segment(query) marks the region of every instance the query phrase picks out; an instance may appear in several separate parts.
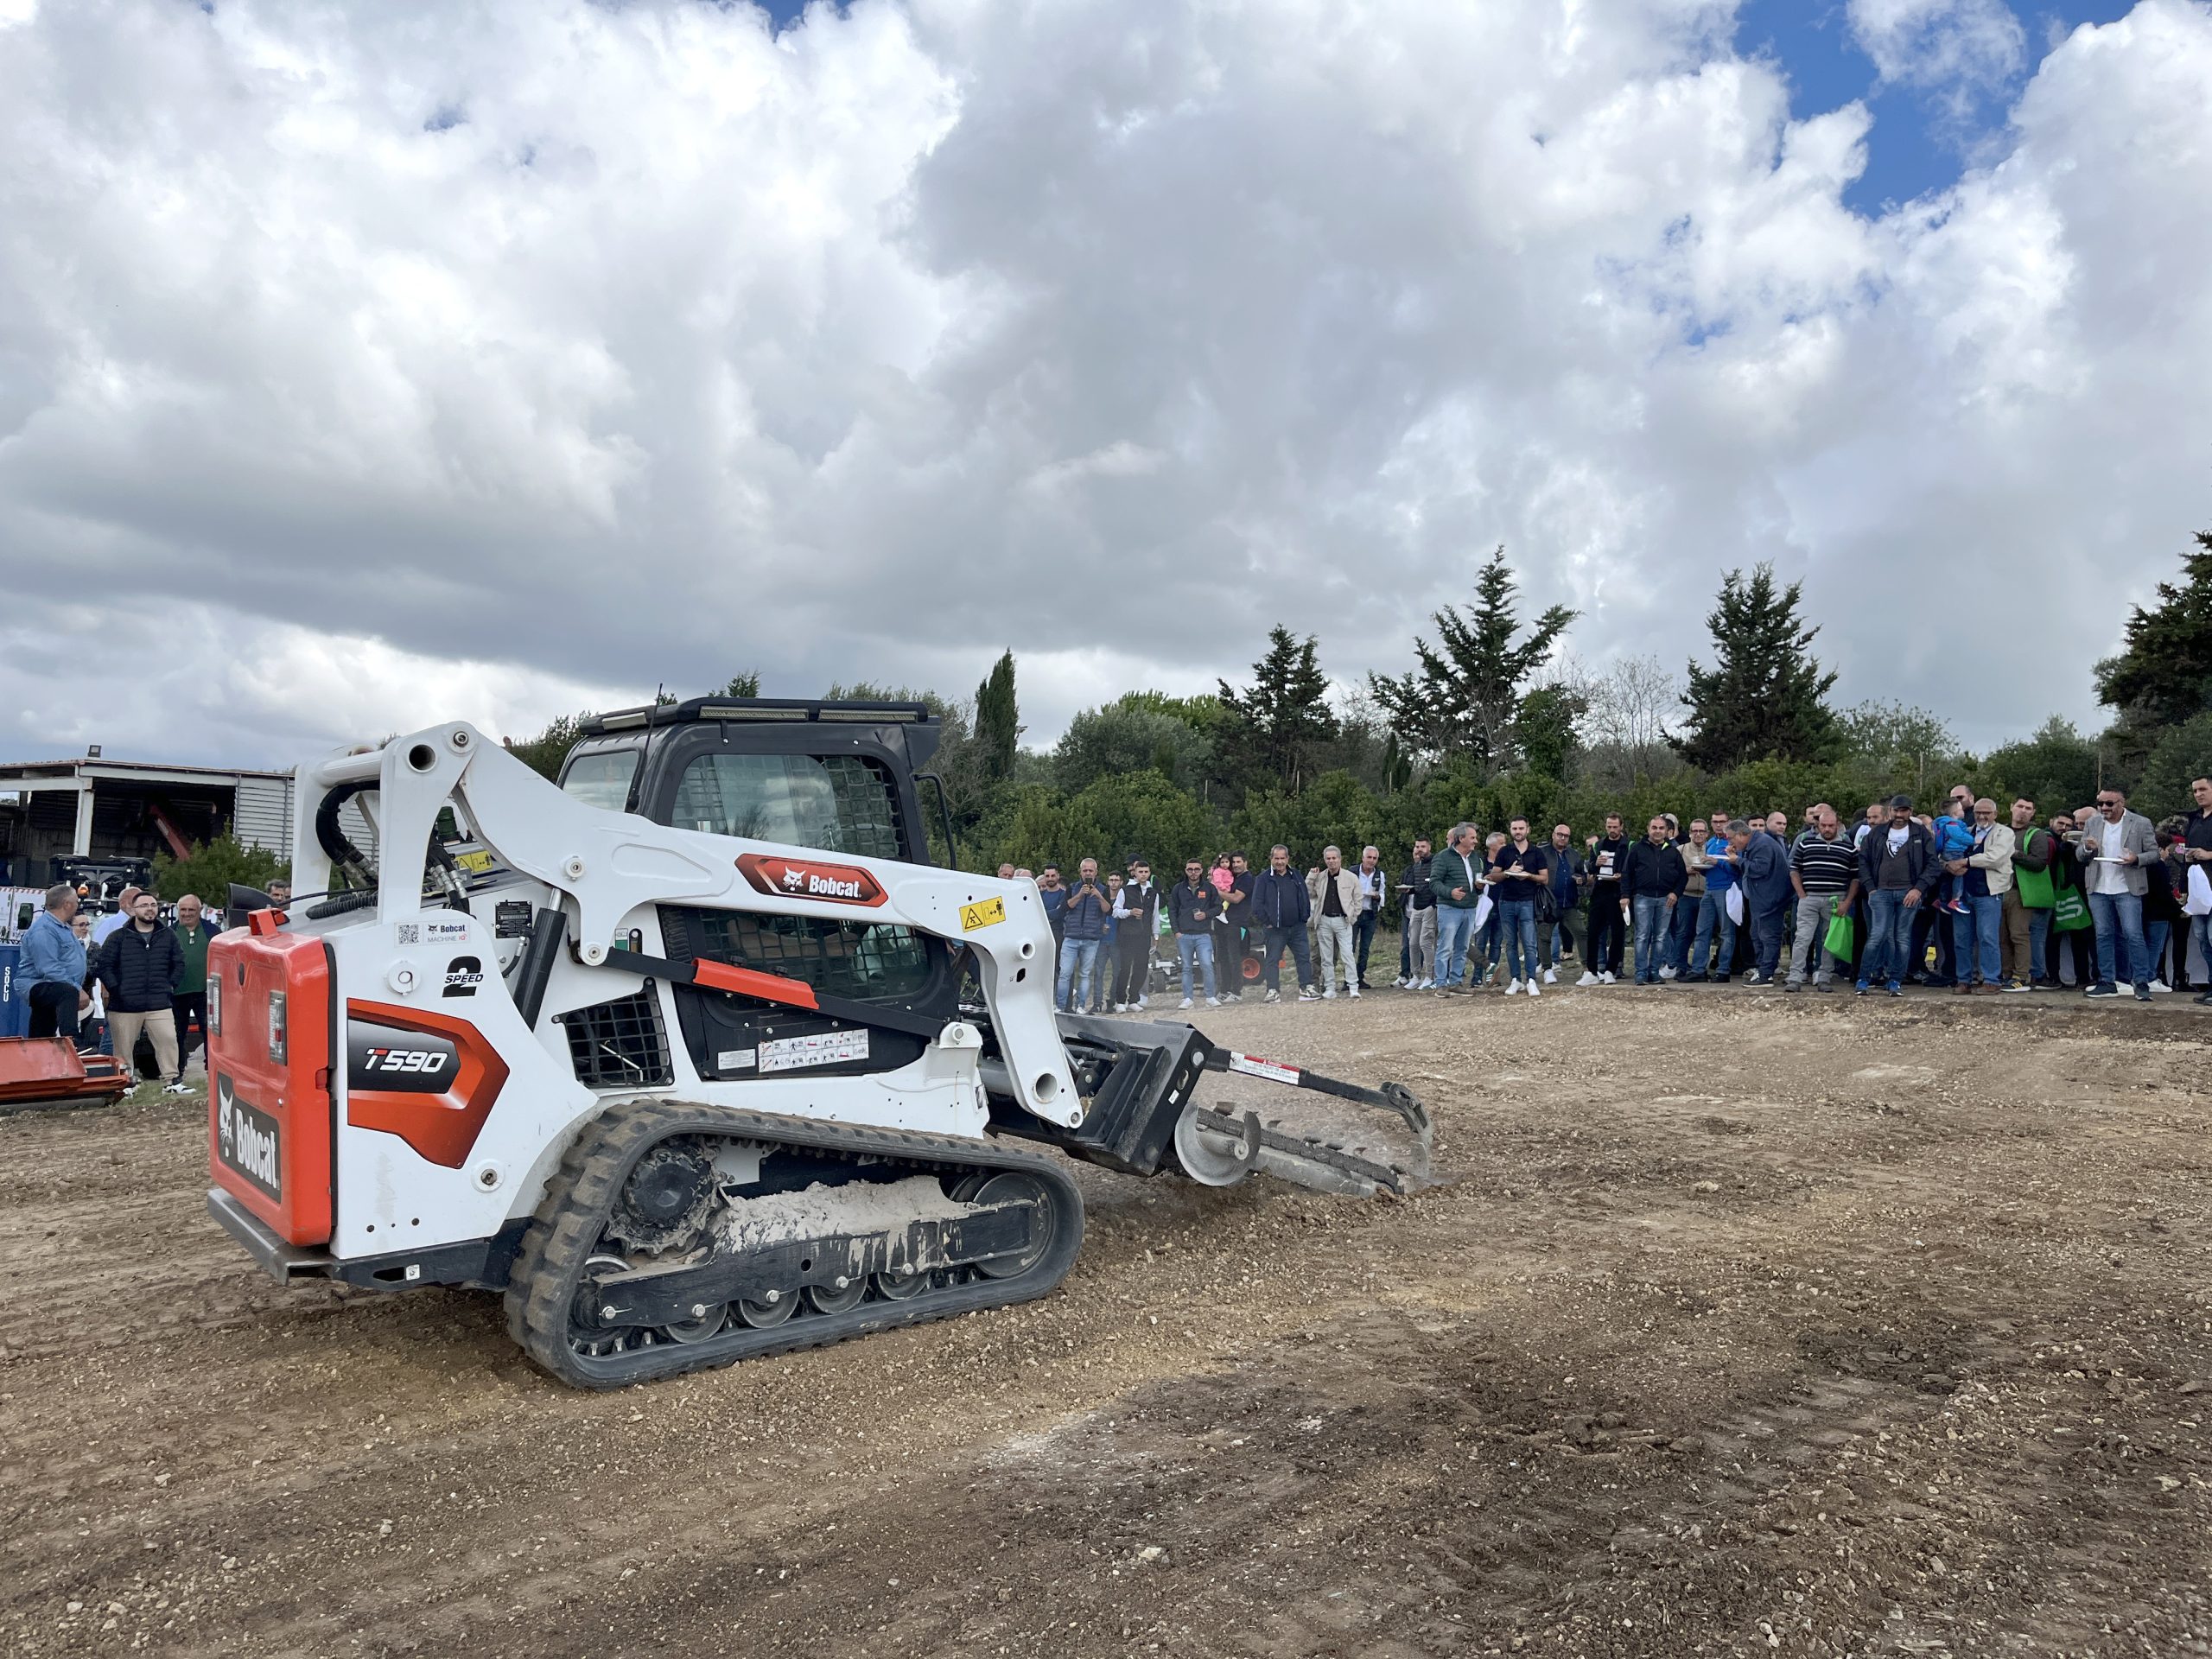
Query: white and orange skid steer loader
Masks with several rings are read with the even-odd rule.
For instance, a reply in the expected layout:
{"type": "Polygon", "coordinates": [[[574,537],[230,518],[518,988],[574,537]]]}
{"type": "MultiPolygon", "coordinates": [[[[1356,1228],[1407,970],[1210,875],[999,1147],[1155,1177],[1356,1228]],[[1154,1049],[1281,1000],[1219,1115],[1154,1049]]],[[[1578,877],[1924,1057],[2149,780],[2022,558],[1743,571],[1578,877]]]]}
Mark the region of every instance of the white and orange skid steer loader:
{"type": "Polygon", "coordinates": [[[1426,1174],[1428,1118],[1404,1089],[1367,1090],[1215,1046],[1188,1025],[1055,1014],[1053,940],[1035,887],[932,866],[918,787],[939,731],[922,704],[706,699],[597,717],[552,785],[467,723],[440,725],[301,768],[294,899],[283,912],[242,889],[209,957],[211,1212],[271,1274],[392,1290],[442,1283],[504,1291],[510,1332],[536,1363],[569,1384],[603,1389],[1044,1295],[1067,1274],[1082,1237],[1082,1205],[1066,1157],[1141,1177],[1167,1171],[1225,1185],[1256,1169],[1333,1192],[1401,1192],[1426,1174]],[[1308,1122],[1207,1109],[1196,1096],[1207,1071],[1298,1086],[1308,1122]]]}

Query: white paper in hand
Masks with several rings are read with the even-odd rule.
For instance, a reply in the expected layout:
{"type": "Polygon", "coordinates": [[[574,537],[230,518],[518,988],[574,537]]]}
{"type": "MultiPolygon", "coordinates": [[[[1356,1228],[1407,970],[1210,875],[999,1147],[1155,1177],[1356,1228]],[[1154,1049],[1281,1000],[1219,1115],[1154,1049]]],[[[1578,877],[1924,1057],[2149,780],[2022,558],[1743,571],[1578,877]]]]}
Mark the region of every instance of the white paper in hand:
{"type": "Polygon", "coordinates": [[[2212,915],[2212,877],[2208,877],[2206,867],[2201,864],[2192,864],[2188,868],[2185,912],[2191,916],[2212,915]]]}
{"type": "Polygon", "coordinates": [[[1493,908],[1493,900],[1491,894],[1485,891],[1479,898],[1476,906],[1471,926],[1474,932],[1479,933],[1485,925],[1493,908]]]}
{"type": "Polygon", "coordinates": [[[1725,902],[1725,908],[1732,925],[1741,926],[1745,918],[1745,906],[1741,887],[1732,886],[1727,889],[1725,902]]]}

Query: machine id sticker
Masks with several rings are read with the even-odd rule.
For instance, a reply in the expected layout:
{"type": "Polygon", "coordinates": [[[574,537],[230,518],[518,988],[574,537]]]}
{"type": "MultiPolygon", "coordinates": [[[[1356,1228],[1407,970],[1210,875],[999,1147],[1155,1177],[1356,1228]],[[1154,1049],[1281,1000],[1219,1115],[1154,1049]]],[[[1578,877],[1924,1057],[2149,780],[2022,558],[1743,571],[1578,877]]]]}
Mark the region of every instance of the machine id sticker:
{"type": "Polygon", "coordinates": [[[1231,1052],[1228,1060],[1229,1070],[1294,1085],[1299,1084],[1300,1074],[1296,1068],[1262,1058],[1231,1052]]]}
{"type": "Polygon", "coordinates": [[[961,907],[961,918],[963,931],[971,931],[1004,921],[1006,914],[1004,898],[993,898],[988,899],[964,905],[961,907]]]}
{"type": "Polygon", "coordinates": [[[758,1048],[758,1069],[762,1074],[868,1058],[870,1033],[866,1028],[813,1034],[760,1043],[758,1048]]]}
{"type": "Polygon", "coordinates": [[[394,924],[395,944],[400,946],[465,943],[468,937],[468,925],[466,921],[426,919],[419,922],[401,922],[394,924]]]}
{"type": "Polygon", "coordinates": [[[716,1057],[716,1070],[723,1071],[752,1068],[757,1064],[755,1050],[749,1048],[720,1052],[716,1057]]]}

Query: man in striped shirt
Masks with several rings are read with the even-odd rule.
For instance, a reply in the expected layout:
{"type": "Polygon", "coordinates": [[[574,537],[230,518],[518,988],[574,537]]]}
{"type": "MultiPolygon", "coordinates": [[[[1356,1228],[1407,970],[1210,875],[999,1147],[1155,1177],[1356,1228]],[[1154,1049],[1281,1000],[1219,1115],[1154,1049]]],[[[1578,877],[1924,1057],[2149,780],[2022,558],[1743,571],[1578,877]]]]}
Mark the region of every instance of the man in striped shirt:
{"type": "Polygon", "coordinates": [[[1813,976],[1815,990],[1830,991],[1838,957],[1826,949],[1825,939],[1829,925],[1837,913],[1849,914],[1859,883],[1859,860],[1850,839],[1841,834],[1837,813],[1825,804],[1817,809],[1817,830],[1800,837],[1791,854],[1791,881],[1797,896],[1796,931],[1785,991],[1796,992],[1804,985],[1809,953],[1815,970],[1813,976]]]}

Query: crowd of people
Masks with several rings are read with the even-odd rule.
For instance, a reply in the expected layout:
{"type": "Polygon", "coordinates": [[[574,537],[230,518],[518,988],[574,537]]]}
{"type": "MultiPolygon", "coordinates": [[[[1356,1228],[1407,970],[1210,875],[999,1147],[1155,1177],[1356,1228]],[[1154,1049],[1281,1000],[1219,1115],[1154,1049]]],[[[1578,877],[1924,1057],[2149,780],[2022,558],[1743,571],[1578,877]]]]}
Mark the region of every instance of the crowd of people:
{"type": "MultiPolygon", "coordinates": [[[[171,1092],[185,1090],[184,1071],[206,1035],[207,948],[220,926],[198,896],[188,894],[176,900],[168,920],[156,893],[125,887],[112,912],[98,916],[85,907],[79,889],[65,881],[48,889],[41,911],[22,938],[17,984],[29,1006],[29,1035],[70,1039],[84,1052],[117,1053],[129,1065],[143,1037],[149,1046],[160,1077],[171,1092]]],[[[279,881],[271,891],[279,904],[289,898],[289,888],[279,881]]]]}
{"type": "Polygon", "coordinates": [[[1279,844],[1255,871],[1242,853],[1185,860],[1180,880],[1163,887],[1146,858],[1102,877],[1096,859],[1082,859],[1071,880],[1050,864],[1034,877],[1058,944],[1056,1001],[1062,1011],[1130,1012],[1147,1007],[1157,941],[1171,940],[1181,1008],[1239,1000],[1248,988],[1280,1001],[1282,958],[1291,958],[1299,1001],[1357,998],[1367,988],[1373,942],[1387,919],[1399,923],[1397,988],[1450,997],[1496,983],[1509,995],[1541,996],[1573,958],[1580,987],[1717,982],[1898,996],[1914,984],[1967,995],[2080,989],[2088,998],[2152,997],[2194,986],[2200,1005],[2212,1000],[2212,779],[2196,779],[2190,810],[2157,823],[2130,807],[2126,790],[2103,787],[2091,805],[2045,816],[2025,798],[2004,806],[1960,785],[1929,815],[1904,794],[1869,803],[1849,825],[1830,803],[1739,819],[1723,810],[1681,824],[1671,813],[1651,817],[1633,838],[1617,813],[1592,835],[1559,823],[1540,839],[1523,817],[1487,835],[1468,822],[1452,826],[1440,847],[1419,838],[1394,880],[1371,844],[1350,865],[1334,845],[1302,872],[1279,844]]]}

